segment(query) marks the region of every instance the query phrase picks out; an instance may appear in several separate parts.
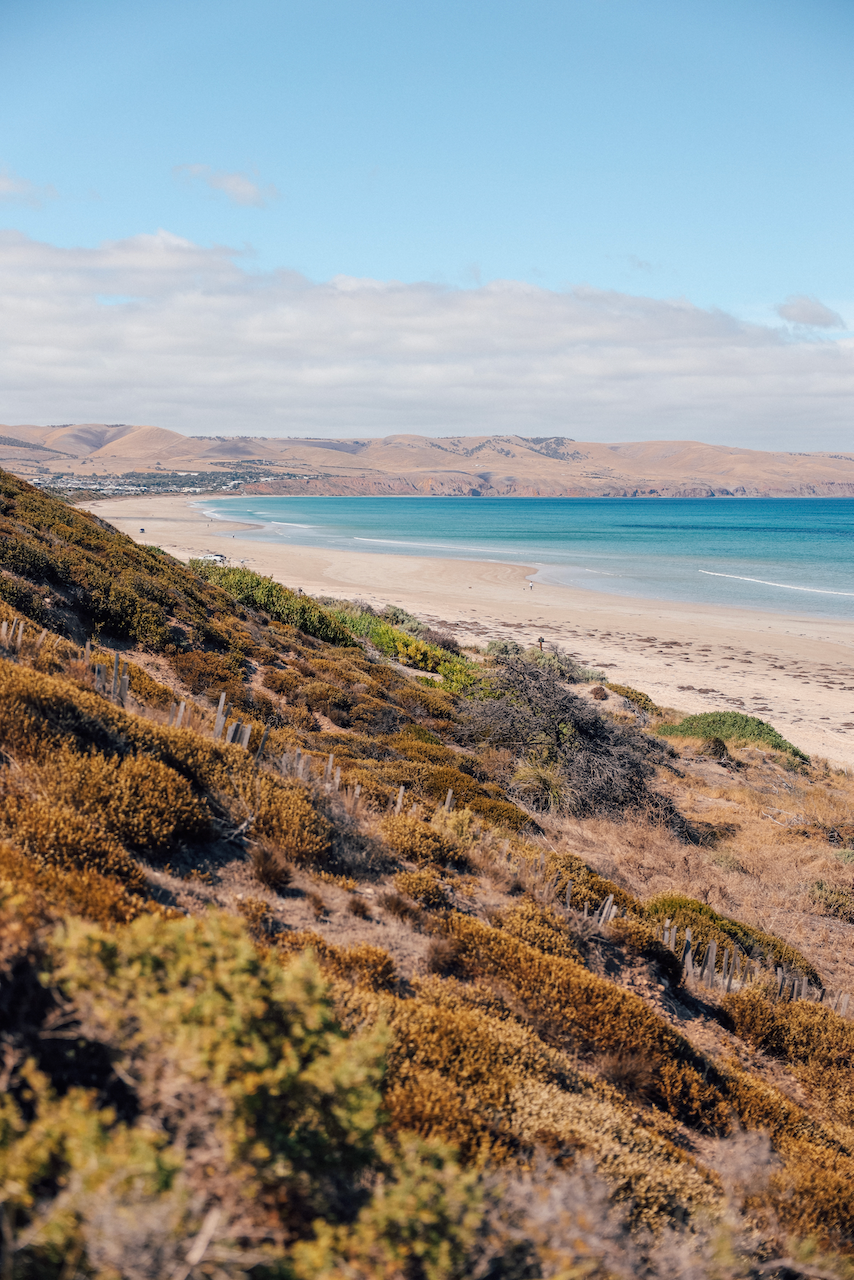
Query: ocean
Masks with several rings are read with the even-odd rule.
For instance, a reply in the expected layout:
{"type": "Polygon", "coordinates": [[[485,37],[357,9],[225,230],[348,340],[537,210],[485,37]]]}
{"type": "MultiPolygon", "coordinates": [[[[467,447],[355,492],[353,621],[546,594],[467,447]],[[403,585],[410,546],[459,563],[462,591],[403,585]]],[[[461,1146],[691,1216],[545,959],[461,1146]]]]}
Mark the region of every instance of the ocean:
{"type": "Polygon", "coordinates": [[[833,618],[854,618],[854,499],[644,499],[360,497],[245,496],[204,500],[199,507],[213,516],[262,526],[246,533],[249,538],[288,545],[525,564],[534,568],[536,580],[615,594],[833,618]]]}

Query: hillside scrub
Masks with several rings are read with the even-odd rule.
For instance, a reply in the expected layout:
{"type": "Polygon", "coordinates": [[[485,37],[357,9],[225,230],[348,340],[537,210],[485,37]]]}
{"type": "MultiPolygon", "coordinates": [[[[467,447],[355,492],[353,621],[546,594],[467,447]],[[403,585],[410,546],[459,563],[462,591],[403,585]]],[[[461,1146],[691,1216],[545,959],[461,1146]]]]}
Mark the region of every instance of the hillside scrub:
{"type": "Polygon", "coordinates": [[[232,636],[239,635],[228,597],[155,548],[141,546],[96,517],[49,496],[5,472],[0,473],[0,597],[37,622],[63,634],[98,631],[156,650],[185,643],[186,629],[218,648],[228,648],[232,636]]]}
{"type": "MultiPolygon", "coordinates": [[[[278,595],[271,580],[237,577],[227,589],[152,551],[174,593],[162,606],[168,636],[158,658],[147,641],[111,633],[132,674],[126,707],[94,684],[93,663],[112,666],[104,629],[88,660],[80,649],[93,620],[70,591],[6,572],[59,627],[39,643],[34,612],[20,649],[0,650],[0,997],[6,1091],[0,1102],[1,1272],[20,1280],[161,1280],[165,1276],[328,1280],[532,1280],[546,1276],[739,1278],[850,1275],[854,1223],[849,1022],[817,1003],[776,1001],[775,965],[822,987],[850,926],[818,915],[807,890],[819,874],[842,893],[846,865],[824,831],[848,805],[847,780],[809,770],[810,832],[773,828],[766,867],[809,866],[796,914],[764,909],[765,884],[720,862],[760,839],[769,789],[794,785],[773,758],[747,752],[733,780],[685,752],[676,771],[671,748],[583,697],[565,656],[510,648],[478,662],[442,646],[409,616],[278,595]],[[686,988],[677,956],[659,940],[665,918],[693,930],[695,946],[738,947],[759,962],[756,980],[729,996],[686,988]],[[222,691],[228,722],[249,725],[249,750],[212,739],[215,706],[222,691]],[[394,632],[458,664],[421,677],[417,644],[407,673],[394,632]],[[335,645],[317,635],[327,616],[349,636],[335,645]],[[601,927],[592,914],[611,896],[620,918],[601,927]],[[708,844],[690,843],[693,822],[719,833],[708,844]],[[165,724],[169,707],[187,702],[181,729],[165,724]]],[[[96,565],[119,564],[135,545],[82,515],[96,565]]],[[[50,544],[76,554],[55,507],[50,544]]]]}

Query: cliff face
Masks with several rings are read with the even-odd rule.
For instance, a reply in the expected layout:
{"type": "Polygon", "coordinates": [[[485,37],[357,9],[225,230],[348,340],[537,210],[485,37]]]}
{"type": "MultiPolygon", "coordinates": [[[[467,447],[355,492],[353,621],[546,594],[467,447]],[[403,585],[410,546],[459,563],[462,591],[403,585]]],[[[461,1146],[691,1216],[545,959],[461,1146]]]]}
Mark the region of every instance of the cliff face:
{"type": "Polygon", "coordinates": [[[763,451],[707,445],[690,441],[653,441],[610,444],[578,442],[566,437],[525,437],[510,435],[435,438],[410,434],[358,440],[280,439],[261,437],[187,437],[153,426],[80,424],[60,427],[0,426],[0,463],[23,477],[47,482],[60,477],[87,485],[94,478],[130,476],[144,486],[147,477],[180,477],[186,486],[220,487],[220,482],[245,482],[253,492],[340,494],[421,494],[481,496],[572,497],[854,496],[854,455],[763,451]]]}
{"type": "Polygon", "coordinates": [[[460,474],[452,476],[416,475],[398,475],[349,477],[331,475],[309,480],[283,478],[243,486],[247,492],[260,494],[303,495],[313,493],[324,496],[399,495],[423,496],[516,497],[705,498],[724,497],[854,497],[854,482],[780,486],[760,485],[727,487],[698,484],[663,484],[658,487],[601,487],[523,482],[512,478],[493,482],[478,475],[460,474]]]}

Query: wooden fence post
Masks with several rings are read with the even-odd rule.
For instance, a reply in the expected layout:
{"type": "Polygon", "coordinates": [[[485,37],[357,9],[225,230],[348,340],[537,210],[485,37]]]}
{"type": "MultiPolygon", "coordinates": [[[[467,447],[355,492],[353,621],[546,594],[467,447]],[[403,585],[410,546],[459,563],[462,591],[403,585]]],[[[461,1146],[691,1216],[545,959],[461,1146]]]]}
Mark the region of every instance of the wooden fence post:
{"type": "Polygon", "coordinates": [[[610,913],[614,900],[614,895],[610,894],[598,913],[596,918],[599,928],[606,923],[610,913]]]}
{"type": "Polygon", "coordinates": [[[259,763],[270,732],[269,725],[265,725],[265,727],[257,750],[254,759],[254,764],[256,767],[259,763]]]}

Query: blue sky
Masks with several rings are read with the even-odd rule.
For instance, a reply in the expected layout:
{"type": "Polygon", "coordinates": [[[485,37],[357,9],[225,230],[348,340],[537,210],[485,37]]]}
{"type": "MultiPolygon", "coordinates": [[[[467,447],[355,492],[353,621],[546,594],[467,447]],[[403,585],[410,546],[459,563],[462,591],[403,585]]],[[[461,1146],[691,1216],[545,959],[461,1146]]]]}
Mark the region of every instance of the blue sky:
{"type": "MultiPolygon", "coordinates": [[[[0,19],[0,226],[51,251],[77,252],[163,232],[198,249],[201,277],[224,247],[236,273],[223,290],[277,287],[286,271],[317,287],[337,277],[474,292],[502,280],[562,295],[579,287],[656,301],[681,299],[706,313],[753,324],[745,342],[846,343],[844,322],[854,325],[854,255],[850,252],[854,203],[854,6],[841,0],[596,0],[424,3],[142,0],[133,5],[101,0],[4,0],[0,19]]],[[[110,324],[132,323],[129,307],[150,294],[139,281],[96,287],[100,260],[91,258],[80,295],[112,307],[110,324]]],[[[3,415],[52,412],[55,403],[14,371],[3,415]]],[[[133,389],[135,375],[125,368],[125,412],[170,414],[168,394],[157,401],[133,389]]],[[[61,419],[96,409],[52,367],[61,419]]],[[[416,421],[402,409],[400,428],[440,430],[443,411],[416,421]]],[[[27,295],[17,255],[15,277],[31,312],[36,294],[27,295]]],[[[354,431],[371,427],[370,412],[351,423],[354,431]]],[[[151,262],[151,279],[162,283],[162,264],[151,262]]],[[[826,438],[839,444],[840,417],[826,438]]],[[[186,405],[170,424],[184,423],[186,405]]]]}

